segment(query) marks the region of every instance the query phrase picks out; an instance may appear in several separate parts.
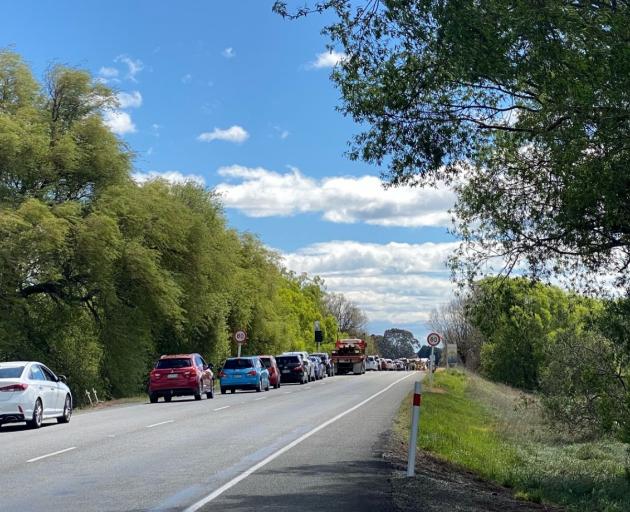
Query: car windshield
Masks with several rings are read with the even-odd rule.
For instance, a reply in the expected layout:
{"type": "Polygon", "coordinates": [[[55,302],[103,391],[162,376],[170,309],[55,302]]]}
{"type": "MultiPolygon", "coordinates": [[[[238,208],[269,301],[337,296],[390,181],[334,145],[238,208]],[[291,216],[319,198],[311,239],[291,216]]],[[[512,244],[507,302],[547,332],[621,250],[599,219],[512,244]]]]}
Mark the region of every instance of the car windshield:
{"type": "Polygon", "coordinates": [[[160,359],[155,367],[158,369],[172,369],[183,368],[192,366],[191,359],[187,358],[169,358],[167,359],[160,359]]]}
{"type": "Polygon", "coordinates": [[[25,366],[16,366],[14,367],[0,367],[0,378],[19,378],[22,374],[25,366]]]}
{"type": "Polygon", "coordinates": [[[246,358],[237,358],[235,359],[229,359],[225,362],[224,369],[239,369],[252,368],[254,365],[252,359],[246,358]]]}
{"type": "Polygon", "coordinates": [[[299,364],[299,358],[296,356],[280,356],[276,358],[276,361],[279,366],[282,366],[290,364],[299,364]]]}

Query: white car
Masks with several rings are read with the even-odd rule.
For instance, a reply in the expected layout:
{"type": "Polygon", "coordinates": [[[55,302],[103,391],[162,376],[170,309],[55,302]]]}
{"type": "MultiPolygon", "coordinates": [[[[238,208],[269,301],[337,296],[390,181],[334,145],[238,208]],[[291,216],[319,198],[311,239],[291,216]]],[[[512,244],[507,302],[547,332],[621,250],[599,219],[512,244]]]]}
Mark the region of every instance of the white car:
{"type": "Polygon", "coordinates": [[[368,356],[366,360],[366,364],[365,369],[367,371],[377,371],[379,370],[379,366],[378,359],[376,356],[368,356]]]}
{"type": "Polygon", "coordinates": [[[59,423],[69,423],[72,414],[73,402],[71,391],[65,383],[65,376],[58,377],[46,366],[37,362],[0,362],[0,425],[5,423],[24,422],[32,428],[39,428],[45,419],[56,418],[59,423]]]}

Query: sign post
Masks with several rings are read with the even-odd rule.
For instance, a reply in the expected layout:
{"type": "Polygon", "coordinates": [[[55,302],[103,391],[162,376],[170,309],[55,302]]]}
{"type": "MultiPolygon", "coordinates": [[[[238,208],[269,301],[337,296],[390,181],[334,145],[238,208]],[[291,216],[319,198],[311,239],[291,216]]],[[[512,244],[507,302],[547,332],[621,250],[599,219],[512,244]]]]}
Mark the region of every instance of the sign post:
{"type": "Polygon", "coordinates": [[[239,330],[234,334],[234,338],[238,346],[238,352],[237,357],[241,358],[241,349],[242,345],[246,343],[247,339],[247,335],[245,331],[241,330],[239,330]]]}
{"type": "Polygon", "coordinates": [[[314,325],[314,339],[317,347],[317,351],[320,352],[321,343],[323,342],[323,334],[320,326],[320,322],[315,320],[314,325]]]}
{"type": "Polygon", "coordinates": [[[430,357],[429,374],[429,385],[432,390],[433,378],[433,373],[434,369],[435,361],[434,347],[438,345],[441,341],[441,337],[438,333],[432,332],[427,337],[427,342],[431,349],[430,357]]]}

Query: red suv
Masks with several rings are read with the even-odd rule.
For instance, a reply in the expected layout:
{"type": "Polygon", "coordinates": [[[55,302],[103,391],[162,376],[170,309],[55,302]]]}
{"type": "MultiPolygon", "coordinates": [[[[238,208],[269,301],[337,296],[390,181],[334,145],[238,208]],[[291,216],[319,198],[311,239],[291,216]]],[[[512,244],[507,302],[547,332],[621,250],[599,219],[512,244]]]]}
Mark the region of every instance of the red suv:
{"type": "Polygon", "coordinates": [[[261,361],[269,373],[269,378],[270,386],[272,386],[276,389],[280,387],[281,385],[280,371],[277,365],[275,357],[270,355],[262,355],[258,357],[260,357],[261,361]]]}
{"type": "Polygon", "coordinates": [[[201,400],[204,393],[209,398],[214,398],[214,376],[210,365],[206,364],[202,357],[196,353],[191,354],[163,355],[157,362],[150,374],[148,390],[150,402],[155,404],[161,396],[166,402],[170,402],[173,396],[193,395],[196,400],[201,400]]]}

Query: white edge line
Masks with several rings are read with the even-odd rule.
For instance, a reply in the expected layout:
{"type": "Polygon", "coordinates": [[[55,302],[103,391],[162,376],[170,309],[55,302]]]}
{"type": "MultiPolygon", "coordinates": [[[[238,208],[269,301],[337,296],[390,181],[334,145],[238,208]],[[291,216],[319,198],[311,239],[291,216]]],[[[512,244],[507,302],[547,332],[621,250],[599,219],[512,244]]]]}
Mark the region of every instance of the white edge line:
{"type": "Polygon", "coordinates": [[[229,406],[225,406],[218,408],[212,410],[214,411],[218,411],[226,409],[232,406],[227,405],[229,406]]]}
{"type": "Polygon", "coordinates": [[[162,425],[172,423],[175,421],[173,420],[169,420],[165,421],[149,425],[144,428],[151,428],[162,425]]]}
{"type": "Polygon", "coordinates": [[[65,449],[54,452],[44,455],[27,460],[26,462],[29,463],[35,462],[46,458],[64,453],[76,449],[76,447],[70,447],[65,449]]]}
{"type": "Polygon", "coordinates": [[[328,420],[296,439],[234,478],[205,497],[188,507],[182,512],[195,512],[218,497],[225,492],[261,468],[321,430],[364,405],[373,399],[387,391],[403,380],[416,374],[411,373],[392,383],[378,392],[336,416],[328,420]]]}

